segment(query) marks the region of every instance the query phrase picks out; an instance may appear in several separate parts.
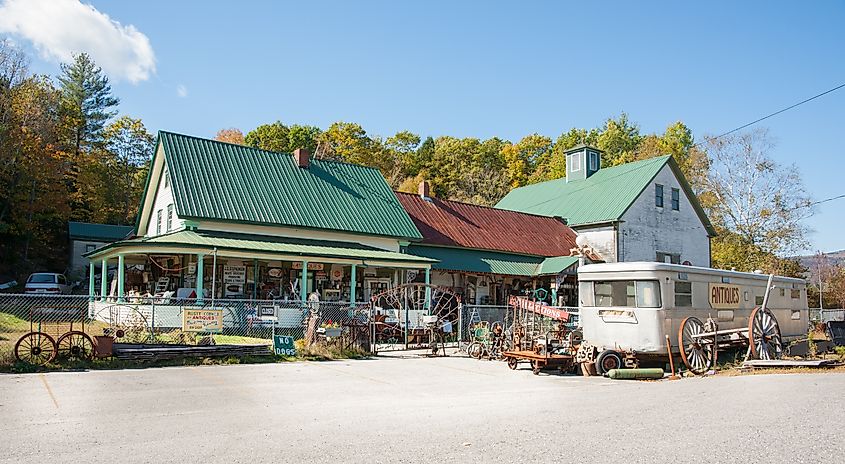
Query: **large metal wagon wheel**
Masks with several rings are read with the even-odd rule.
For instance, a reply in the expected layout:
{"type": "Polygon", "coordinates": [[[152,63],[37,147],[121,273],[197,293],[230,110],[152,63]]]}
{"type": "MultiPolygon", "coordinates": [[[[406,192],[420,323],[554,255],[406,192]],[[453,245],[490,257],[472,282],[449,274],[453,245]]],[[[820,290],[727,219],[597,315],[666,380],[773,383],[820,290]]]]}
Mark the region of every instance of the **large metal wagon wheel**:
{"type": "Polygon", "coordinates": [[[94,349],[94,344],[92,340],[86,333],[79,331],[72,331],[64,334],[58,339],[57,344],[58,357],[67,359],[88,360],[93,359],[94,349]]]}
{"type": "Polygon", "coordinates": [[[708,371],[713,364],[713,353],[715,349],[715,342],[711,345],[707,345],[707,341],[699,335],[705,333],[704,325],[697,317],[686,317],[682,322],[678,334],[678,340],[681,356],[684,363],[689,370],[695,374],[700,375],[708,371]]]}
{"type": "Polygon", "coordinates": [[[45,365],[55,358],[57,350],[57,346],[55,340],[48,334],[41,332],[30,332],[21,337],[15,345],[14,351],[16,358],[20,361],[35,365],[45,365]]]}
{"type": "Polygon", "coordinates": [[[751,357],[755,359],[767,360],[780,358],[783,350],[781,334],[778,323],[774,315],[767,309],[755,308],[749,317],[749,328],[748,333],[751,357]]]}

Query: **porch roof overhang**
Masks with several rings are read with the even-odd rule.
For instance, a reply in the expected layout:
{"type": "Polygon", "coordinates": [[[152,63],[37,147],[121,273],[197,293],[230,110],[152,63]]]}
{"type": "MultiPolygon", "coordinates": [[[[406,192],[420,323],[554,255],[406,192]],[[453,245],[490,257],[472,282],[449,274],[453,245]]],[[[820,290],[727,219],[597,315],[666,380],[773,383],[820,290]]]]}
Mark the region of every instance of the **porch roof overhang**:
{"type": "Polygon", "coordinates": [[[188,230],[183,230],[153,237],[142,237],[115,242],[82,255],[91,260],[112,258],[119,255],[174,254],[211,254],[216,250],[218,256],[223,257],[293,261],[309,260],[342,264],[387,265],[397,267],[427,268],[436,261],[430,258],[383,250],[360,244],[346,242],[263,236],[256,235],[188,230]]]}
{"type": "Polygon", "coordinates": [[[570,256],[548,257],[543,257],[500,252],[495,251],[413,244],[408,247],[409,252],[415,255],[428,257],[439,261],[432,265],[432,269],[437,270],[526,277],[534,277],[544,275],[555,275],[568,270],[578,263],[578,258],[570,256]]]}

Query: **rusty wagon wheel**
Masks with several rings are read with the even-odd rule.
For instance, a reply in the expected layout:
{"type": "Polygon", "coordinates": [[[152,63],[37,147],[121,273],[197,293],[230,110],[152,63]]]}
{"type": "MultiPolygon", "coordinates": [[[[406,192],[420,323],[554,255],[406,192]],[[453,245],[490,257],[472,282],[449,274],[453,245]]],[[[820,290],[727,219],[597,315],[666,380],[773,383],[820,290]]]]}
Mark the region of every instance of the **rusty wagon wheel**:
{"type": "Polygon", "coordinates": [[[507,365],[509,369],[513,370],[517,369],[518,364],[518,360],[514,357],[508,357],[507,360],[507,365]]]}
{"type": "Polygon", "coordinates": [[[55,358],[57,350],[57,346],[55,340],[48,334],[41,332],[30,332],[21,337],[17,342],[14,349],[16,359],[34,365],[45,365],[55,358]]]}
{"type": "Polygon", "coordinates": [[[72,331],[64,334],[57,340],[57,356],[61,358],[81,360],[89,360],[93,358],[94,350],[94,344],[92,340],[86,333],[79,331],[72,331]]]}
{"type": "Polygon", "coordinates": [[[700,375],[706,372],[713,365],[713,352],[716,344],[708,345],[707,340],[696,336],[705,332],[703,323],[697,317],[686,317],[682,322],[678,334],[678,342],[682,359],[687,368],[696,375],[700,375]]]}
{"type": "Polygon", "coordinates": [[[767,309],[755,308],[749,317],[749,326],[748,335],[750,347],[751,358],[765,360],[780,358],[783,350],[781,334],[778,323],[774,315],[767,309]]]}

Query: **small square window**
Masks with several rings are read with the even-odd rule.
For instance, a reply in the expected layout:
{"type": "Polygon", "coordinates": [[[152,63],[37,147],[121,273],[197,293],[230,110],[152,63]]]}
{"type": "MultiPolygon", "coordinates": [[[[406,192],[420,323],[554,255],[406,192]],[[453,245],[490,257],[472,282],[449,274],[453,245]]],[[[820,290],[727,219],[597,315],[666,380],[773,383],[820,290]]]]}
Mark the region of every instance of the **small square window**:
{"type": "Polygon", "coordinates": [[[791,289],[791,297],[792,299],[796,299],[800,298],[801,292],[801,291],[797,289],[793,289],[792,291],[791,289]]]}
{"type": "Polygon", "coordinates": [[[671,190],[671,204],[672,210],[677,211],[679,211],[679,200],[680,196],[679,193],[679,189],[673,188],[671,190]]]}
{"type": "Polygon", "coordinates": [[[87,253],[95,250],[96,246],[97,245],[91,244],[86,244],[85,251],[87,253]]]}
{"type": "Polygon", "coordinates": [[[688,307],[692,306],[692,283],[688,281],[675,281],[675,306],[680,307],[688,307]]]}
{"type": "Polygon", "coordinates": [[[662,208],[664,205],[664,186],[660,184],[655,184],[655,205],[658,207],[662,208]]]}
{"type": "Polygon", "coordinates": [[[755,304],[756,306],[760,306],[763,304],[764,300],[764,296],[758,295],[756,296],[755,297],[755,304]]]}

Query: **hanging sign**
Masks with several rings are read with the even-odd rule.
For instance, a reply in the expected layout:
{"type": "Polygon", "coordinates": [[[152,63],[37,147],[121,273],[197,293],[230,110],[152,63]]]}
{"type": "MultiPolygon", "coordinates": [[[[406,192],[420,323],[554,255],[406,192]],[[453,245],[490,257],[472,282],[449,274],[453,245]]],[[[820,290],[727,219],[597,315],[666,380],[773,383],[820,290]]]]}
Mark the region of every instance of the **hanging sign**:
{"type": "Polygon", "coordinates": [[[273,278],[278,278],[282,276],[283,272],[281,268],[275,267],[274,268],[270,268],[268,271],[268,275],[273,278]]]}
{"type": "Polygon", "coordinates": [[[185,332],[207,332],[218,333],[222,332],[223,326],[223,311],[214,309],[194,309],[184,308],[182,315],[182,330],[185,332]]]}
{"type": "Polygon", "coordinates": [[[223,283],[228,285],[229,284],[245,284],[246,266],[227,266],[223,266],[223,283]]]}
{"type": "Polygon", "coordinates": [[[710,306],[715,309],[738,309],[740,305],[740,286],[736,285],[720,283],[709,283],[709,298],[710,306]]]}
{"type": "MultiPolygon", "coordinates": [[[[323,270],[325,266],[321,263],[310,263],[309,261],[307,269],[310,270],[323,270]]],[[[297,269],[301,270],[302,268],[302,262],[293,262],[292,265],[292,269],[297,269]]]]}
{"type": "Polygon", "coordinates": [[[187,272],[189,275],[194,275],[196,272],[197,267],[197,263],[189,263],[188,267],[187,272]]]}
{"type": "Polygon", "coordinates": [[[556,320],[567,321],[569,320],[569,313],[564,310],[541,304],[531,300],[526,297],[522,297],[511,295],[509,298],[508,304],[513,307],[530,311],[556,320]]]}

